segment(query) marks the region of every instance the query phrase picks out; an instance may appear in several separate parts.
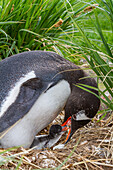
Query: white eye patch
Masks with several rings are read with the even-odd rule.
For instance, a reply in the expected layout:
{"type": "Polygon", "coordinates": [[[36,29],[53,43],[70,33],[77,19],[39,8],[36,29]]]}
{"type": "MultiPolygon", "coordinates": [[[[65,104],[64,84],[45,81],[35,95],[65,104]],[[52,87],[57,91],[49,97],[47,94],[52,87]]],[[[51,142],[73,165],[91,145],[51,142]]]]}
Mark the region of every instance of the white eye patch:
{"type": "Polygon", "coordinates": [[[87,117],[86,113],[85,115],[85,110],[82,110],[80,111],[76,114],[72,115],[73,119],[78,121],[83,120],[91,120],[92,118],[87,117]]]}

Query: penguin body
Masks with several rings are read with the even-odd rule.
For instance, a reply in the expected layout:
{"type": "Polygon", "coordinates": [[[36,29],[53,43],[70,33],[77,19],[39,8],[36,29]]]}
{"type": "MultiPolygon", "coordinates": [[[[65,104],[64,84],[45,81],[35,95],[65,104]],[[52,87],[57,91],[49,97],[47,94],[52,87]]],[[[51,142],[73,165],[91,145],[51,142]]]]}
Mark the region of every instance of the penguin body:
{"type": "MultiPolygon", "coordinates": [[[[75,87],[75,84],[81,82],[80,78],[87,76],[79,67],[68,61],[57,54],[53,52],[35,51],[25,52],[15,55],[0,62],[0,117],[0,131],[1,135],[0,139],[0,143],[3,148],[11,147],[20,145],[26,148],[30,147],[33,141],[36,134],[44,128],[55,119],[55,118],[62,110],[66,108],[65,120],[72,114],[77,113],[81,110],[86,110],[92,105],[94,112],[88,115],[91,119],[95,115],[99,107],[99,100],[93,95],[82,90],[75,87]],[[92,104],[90,105],[87,98],[87,105],[80,100],[77,104],[78,92],[79,90],[85,96],[89,96],[89,98],[93,98],[92,104]]],[[[95,80],[90,78],[88,78],[82,81],[86,84],[94,86],[92,87],[97,87],[95,80]]],[[[86,98],[84,97],[84,102],[86,98]]]]}
{"type": "Polygon", "coordinates": [[[23,146],[27,148],[29,148],[31,144],[33,141],[35,135],[43,129],[49,124],[57,117],[58,113],[60,113],[65,105],[70,93],[69,84],[63,80],[62,81],[58,83],[58,84],[51,88],[45,93],[42,93],[35,102],[25,116],[21,119],[18,120],[20,120],[5,136],[1,139],[1,143],[4,148],[8,147],[18,146],[23,146]],[[29,144],[28,142],[29,140],[29,144]],[[8,145],[9,142],[9,146],[8,145]]]}

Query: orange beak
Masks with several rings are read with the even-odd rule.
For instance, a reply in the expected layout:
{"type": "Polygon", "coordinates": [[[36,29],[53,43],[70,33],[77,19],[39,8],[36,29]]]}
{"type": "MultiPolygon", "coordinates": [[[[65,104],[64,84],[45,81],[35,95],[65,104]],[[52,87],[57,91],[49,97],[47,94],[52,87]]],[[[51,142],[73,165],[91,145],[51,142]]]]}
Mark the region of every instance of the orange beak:
{"type": "Polygon", "coordinates": [[[64,127],[62,129],[62,131],[67,131],[68,129],[68,132],[65,142],[67,141],[71,132],[71,116],[65,121],[67,122],[65,122],[60,126],[64,127]]]}

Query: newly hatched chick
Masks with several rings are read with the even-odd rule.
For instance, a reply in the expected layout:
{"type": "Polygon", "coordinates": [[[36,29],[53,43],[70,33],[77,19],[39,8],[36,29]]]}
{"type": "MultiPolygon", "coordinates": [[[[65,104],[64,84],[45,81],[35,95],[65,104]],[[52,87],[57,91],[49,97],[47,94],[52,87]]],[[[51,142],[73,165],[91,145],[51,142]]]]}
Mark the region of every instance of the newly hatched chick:
{"type": "Polygon", "coordinates": [[[49,133],[48,135],[43,135],[35,136],[35,138],[31,146],[31,148],[34,147],[34,149],[39,149],[48,148],[52,147],[56,142],[57,144],[57,142],[61,137],[62,135],[65,131],[66,130],[68,129],[64,127],[66,126],[61,126],[57,124],[56,125],[52,125],[50,128],[49,133]]]}

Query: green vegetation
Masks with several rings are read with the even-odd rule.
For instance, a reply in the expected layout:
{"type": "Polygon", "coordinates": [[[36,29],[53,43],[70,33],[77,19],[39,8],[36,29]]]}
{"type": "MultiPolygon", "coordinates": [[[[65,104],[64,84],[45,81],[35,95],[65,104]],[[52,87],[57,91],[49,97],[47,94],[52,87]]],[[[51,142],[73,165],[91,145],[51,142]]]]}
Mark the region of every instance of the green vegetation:
{"type": "Polygon", "coordinates": [[[71,19],[71,17],[77,19],[76,16],[79,12],[83,10],[87,5],[81,2],[72,0],[71,0],[70,4],[68,1],[61,1],[57,0],[53,1],[47,0],[46,1],[42,0],[36,0],[32,1],[28,0],[12,0],[14,1],[6,0],[2,0],[1,4],[0,13],[0,48],[1,58],[5,58],[12,54],[17,53],[28,50],[50,50],[55,51],[60,54],[64,56],[68,56],[70,54],[75,52],[73,52],[74,50],[70,48],[72,44],[71,40],[71,36],[73,36],[75,31],[79,32],[78,31],[75,27],[74,29],[73,23],[71,19]],[[61,22],[61,28],[59,24],[58,26],[59,19],[61,22]],[[67,45],[69,45],[68,49],[67,45]],[[63,19],[63,24],[62,22],[63,19]]]}
{"type": "MultiPolygon", "coordinates": [[[[113,110],[113,44],[112,46],[113,40],[113,1],[109,0],[110,1],[101,1],[104,3],[98,7],[99,9],[94,10],[93,16],[89,16],[90,20],[93,24],[92,30],[96,30],[94,31],[94,35],[96,32],[97,37],[95,39],[91,39],[89,35],[88,37],[87,34],[85,31],[85,29],[81,29],[80,25],[75,21],[73,21],[75,25],[78,29],[81,34],[82,38],[81,39],[82,42],[86,42],[82,45],[79,45],[79,49],[81,49],[82,54],[89,64],[91,69],[96,73],[97,78],[101,80],[105,87],[104,92],[100,87],[99,92],[102,98],[100,98],[103,103],[110,109],[113,110]],[[103,24],[101,19],[99,16],[100,13],[101,11],[102,19],[104,15],[104,23],[106,18],[106,24],[107,26],[103,27],[103,24]],[[108,26],[109,27],[109,37],[106,33],[105,28],[106,30],[108,26]],[[111,39],[109,38],[110,35],[111,39]]],[[[83,87],[84,89],[84,85],[80,85],[82,89],[83,87]]]]}

